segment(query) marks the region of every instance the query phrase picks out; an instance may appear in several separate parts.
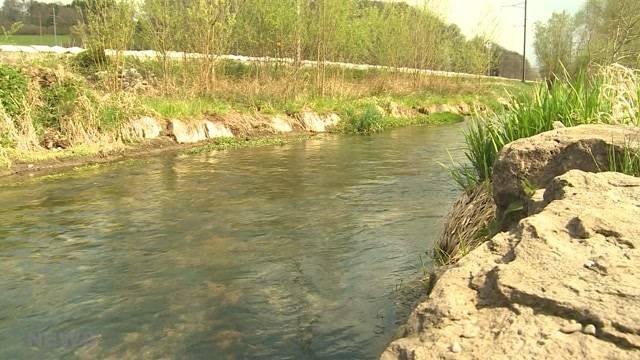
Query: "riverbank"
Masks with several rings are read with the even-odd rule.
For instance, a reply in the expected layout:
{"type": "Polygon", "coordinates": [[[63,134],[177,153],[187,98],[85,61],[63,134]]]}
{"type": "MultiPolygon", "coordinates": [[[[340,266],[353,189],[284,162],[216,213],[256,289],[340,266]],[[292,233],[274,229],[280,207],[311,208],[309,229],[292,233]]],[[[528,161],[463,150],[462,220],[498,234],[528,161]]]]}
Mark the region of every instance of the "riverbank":
{"type": "MultiPolygon", "coordinates": [[[[82,53],[74,56],[53,56],[36,59],[12,59],[10,64],[0,65],[0,98],[3,110],[0,125],[0,176],[24,173],[32,173],[112,161],[194,147],[200,144],[212,149],[285,142],[319,133],[368,134],[396,127],[456,122],[472,114],[501,106],[499,99],[507,90],[520,91],[526,88],[512,82],[504,83],[478,79],[443,79],[409,74],[341,69],[341,76],[332,80],[325,95],[318,94],[310,83],[299,80],[312,74],[296,74],[294,78],[280,74],[284,69],[269,64],[258,67],[230,61],[220,65],[217,86],[208,90],[188,88],[185,84],[167,89],[168,79],[158,80],[158,62],[151,60],[128,59],[123,71],[115,65],[96,67],[90,54],[82,53]],[[259,78],[246,74],[255,70],[262,73],[259,78]]],[[[182,76],[188,64],[178,64],[181,68],[176,77],[182,76]]]]}
{"type": "Polygon", "coordinates": [[[179,152],[186,153],[195,153],[227,150],[251,147],[272,146],[280,146],[295,143],[313,138],[322,134],[299,133],[286,135],[275,135],[262,137],[237,139],[233,138],[223,138],[191,144],[180,144],[168,137],[153,140],[129,145],[124,145],[105,153],[88,154],[84,155],[71,152],[55,157],[31,162],[25,161],[18,162],[7,168],[0,169],[0,178],[15,176],[41,176],[61,172],[80,169],[84,167],[107,164],[117,162],[179,152]]]}

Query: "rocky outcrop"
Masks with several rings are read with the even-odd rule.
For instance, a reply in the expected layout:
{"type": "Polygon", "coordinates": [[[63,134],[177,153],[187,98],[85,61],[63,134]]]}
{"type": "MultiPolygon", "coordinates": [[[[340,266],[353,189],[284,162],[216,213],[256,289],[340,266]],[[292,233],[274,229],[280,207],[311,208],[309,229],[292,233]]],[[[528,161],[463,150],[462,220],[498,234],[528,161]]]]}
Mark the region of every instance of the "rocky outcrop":
{"type": "Polygon", "coordinates": [[[400,359],[570,359],[581,358],[640,359],[640,271],[640,227],[636,224],[640,216],[640,179],[616,173],[594,173],[572,170],[548,181],[541,206],[518,224],[513,230],[499,234],[473,251],[441,276],[427,300],[413,312],[407,326],[406,337],[393,342],[382,355],[383,360],[400,359]]]}
{"type": "Polygon", "coordinates": [[[312,132],[319,133],[325,132],[339,123],[341,119],[337,114],[332,113],[325,115],[320,115],[316,113],[306,110],[305,110],[300,113],[300,120],[305,130],[312,132]]]}
{"type": "Polygon", "coordinates": [[[159,121],[153,118],[149,117],[143,117],[136,119],[132,120],[129,124],[129,130],[131,135],[137,138],[144,139],[153,139],[159,137],[162,131],[162,127],[159,121]]]}
{"type": "Polygon", "coordinates": [[[287,116],[277,115],[271,118],[271,122],[270,124],[272,128],[275,132],[282,133],[288,133],[294,131],[293,127],[294,121],[287,116]]]}
{"type": "Polygon", "coordinates": [[[384,112],[381,113],[383,114],[388,113],[390,117],[403,118],[407,118],[416,116],[416,111],[413,109],[404,107],[396,103],[392,102],[391,101],[388,105],[388,111],[384,112]]]}
{"type": "Polygon", "coordinates": [[[584,125],[575,127],[560,128],[531,137],[515,141],[505,147],[500,153],[494,165],[492,178],[494,198],[498,209],[498,213],[503,213],[513,204],[517,202],[527,205],[532,191],[543,189],[557,176],[563,174],[572,169],[576,169],[591,172],[605,171],[609,169],[609,160],[612,152],[620,154],[626,146],[637,146],[640,142],[640,128],[606,125],[584,125]]]}
{"type": "Polygon", "coordinates": [[[223,137],[233,137],[233,133],[224,124],[207,120],[192,121],[188,123],[175,119],[169,121],[167,132],[180,144],[190,143],[194,143],[214,138],[223,137]]]}
{"type": "Polygon", "coordinates": [[[473,112],[471,106],[465,103],[461,103],[457,105],[441,104],[437,104],[425,106],[420,106],[415,109],[420,113],[427,115],[439,113],[451,113],[463,116],[470,116],[473,112]]]}
{"type": "Polygon", "coordinates": [[[205,133],[207,139],[210,139],[224,137],[234,137],[233,133],[228,127],[221,123],[207,120],[202,121],[205,133]]]}

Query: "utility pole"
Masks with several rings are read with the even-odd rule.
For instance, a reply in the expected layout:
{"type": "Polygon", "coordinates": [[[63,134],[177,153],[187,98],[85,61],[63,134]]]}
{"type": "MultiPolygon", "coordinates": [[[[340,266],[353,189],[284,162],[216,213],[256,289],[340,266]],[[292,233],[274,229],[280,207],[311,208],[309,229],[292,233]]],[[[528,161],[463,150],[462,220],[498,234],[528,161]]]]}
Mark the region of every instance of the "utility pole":
{"type": "Polygon", "coordinates": [[[296,16],[297,14],[296,23],[296,56],[295,63],[296,67],[300,67],[302,60],[302,34],[301,36],[302,29],[302,25],[301,23],[302,19],[301,12],[302,14],[301,3],[302,0],[296,0],[296,16]]]}
{"type": "Polygon", "coordinates": [[[56,20],[55,5],[52,7],[53,11],[53,19],[54,37],[54,44],[57,45],[57,33],[56,20]]]}
{"type": "Polygon", "coordinates": [[[527,0],[525,0],[524,3],[524,37],[523,54],[522,75],[522,82],[526,82],[526,58],[527,36],[527,0]]]}

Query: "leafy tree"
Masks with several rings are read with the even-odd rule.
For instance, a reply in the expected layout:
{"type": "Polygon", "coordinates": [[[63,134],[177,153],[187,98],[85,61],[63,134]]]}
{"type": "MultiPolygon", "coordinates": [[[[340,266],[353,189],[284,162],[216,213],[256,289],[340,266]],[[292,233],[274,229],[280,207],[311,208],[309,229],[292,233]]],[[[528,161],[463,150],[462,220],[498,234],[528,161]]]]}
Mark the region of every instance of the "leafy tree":
{"type": "Polygon", "coordinates": [[[534,48],[540,67],[540,74],[545,78],[553,80],[558,76],[563,74],[566,69],[571,69],[573,65],[575,56],[574,43],[575,26],[572,17],[566,12],[555,13],[546,23],[538,22],[535,26],[535,35],[534,48]]]}
{"type": "Polygon", "coordinates": [[[640,52],[640,2],[636,0],[588,0],[585,6],[576,16],[580,34],[580,54],[582,62],[587,65],[591,63],[602,64],[620,63],[627,66],[634,67],[640,66],[639,60],[640,52]]]}
{"type": "Polygon", "coordinates": [[[13,23],[21,20],[24,13],[24,3],[18,0],[4,0],[2,8],[2,14],[3,20],[9,23],[13,23]]]}

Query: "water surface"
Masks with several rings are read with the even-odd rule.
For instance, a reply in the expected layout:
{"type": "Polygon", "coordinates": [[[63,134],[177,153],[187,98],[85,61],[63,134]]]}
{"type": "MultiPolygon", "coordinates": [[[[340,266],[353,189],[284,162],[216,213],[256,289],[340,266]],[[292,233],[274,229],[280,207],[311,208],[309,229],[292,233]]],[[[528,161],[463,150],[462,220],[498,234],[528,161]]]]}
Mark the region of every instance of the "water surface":
{"type": "Polygon", "coordinates": [[[421,260],[440,230],[442,220],[458,191],[438,162],[449,162],[449,152],[459,155],[462,125],[402,129],[367,137],[325,137],[287,146],[238,150],[198,155],[165,155],[145,160],[115,164],[58,177],[29,181],[19,186],[0,185],[0,359],[39,358],[199,358],[374,359],[382,351],[407,312],[407,283],[421,275],[421,260]]]}

